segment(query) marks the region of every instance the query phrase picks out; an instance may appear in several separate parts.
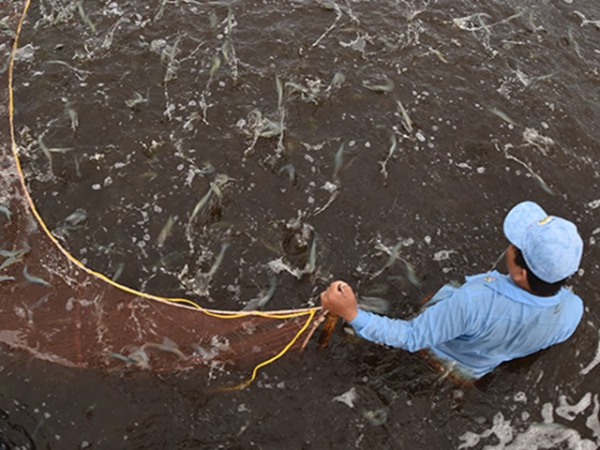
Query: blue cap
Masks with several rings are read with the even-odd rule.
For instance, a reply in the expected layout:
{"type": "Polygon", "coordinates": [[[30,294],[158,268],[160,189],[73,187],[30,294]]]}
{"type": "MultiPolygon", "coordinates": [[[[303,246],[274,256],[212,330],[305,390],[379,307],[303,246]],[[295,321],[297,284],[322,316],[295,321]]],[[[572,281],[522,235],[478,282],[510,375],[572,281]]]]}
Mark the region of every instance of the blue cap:
{"type": "Polygon", "coordinates": [[[514,206],[507,215],[503,225],[504,233],[508,240],[520,250],[529,269],[539,278],[548,283],[554,283],[573,275],[578,269],[582,258],[583,248],[583,242],[574,223],[559,217],[550,216],[536,203],[529,201],[525,201],[514,206]]]}

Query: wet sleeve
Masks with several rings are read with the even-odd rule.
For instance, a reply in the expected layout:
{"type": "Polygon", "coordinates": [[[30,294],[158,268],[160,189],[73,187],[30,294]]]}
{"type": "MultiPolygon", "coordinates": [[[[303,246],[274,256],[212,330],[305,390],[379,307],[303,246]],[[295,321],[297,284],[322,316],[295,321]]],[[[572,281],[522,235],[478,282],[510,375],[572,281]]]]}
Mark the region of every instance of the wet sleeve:
{"type": "Polygon", "coordinates": [[[473,322],[468,300],[455,295],[438,303],[425,310],[422,314],[411,320],[394,319],[359,310],[358,315],[350,323],[359,336],[368,340],[407,350],[413,352],[445,342],[470,333],[471,323],[473,322]]]}

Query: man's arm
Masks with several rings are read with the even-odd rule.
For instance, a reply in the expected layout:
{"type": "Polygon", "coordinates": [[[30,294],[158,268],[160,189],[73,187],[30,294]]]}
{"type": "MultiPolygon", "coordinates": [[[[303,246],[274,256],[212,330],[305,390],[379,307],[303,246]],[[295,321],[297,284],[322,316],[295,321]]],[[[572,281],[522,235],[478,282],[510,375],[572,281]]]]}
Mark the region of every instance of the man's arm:
{"type": "Polygon", "coordinates": [[[452,296],[430,307],[417,317],[409,321],[386,317],[358,310],[355,296],[350,287],[342,282],[334,282],[321,296],[323,307],[333,313],[345,318],[353,327],[359,336],[365,339],[408,350],[412,352],[451,340],[463,335],[468,335],[471,322],[469,311],[468,302],[457,295],[452,296]]]}

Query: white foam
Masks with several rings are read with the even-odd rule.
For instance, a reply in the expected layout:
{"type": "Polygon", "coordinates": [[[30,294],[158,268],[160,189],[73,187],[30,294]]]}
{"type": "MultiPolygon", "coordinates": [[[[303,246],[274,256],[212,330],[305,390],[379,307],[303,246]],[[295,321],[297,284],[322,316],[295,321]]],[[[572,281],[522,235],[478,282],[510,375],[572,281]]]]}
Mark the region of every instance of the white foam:
{"type": "Polygon", "coordinates": [[[597,443],[600,447],[600,424],[599,417],[600,407],[600,403],[598,399],[598,394],[593,396],[594,408],[592,414],[587,418],[586,423],[586,427],[593,432],[594,436],[597,440],[597,443]]]}
{"type": "MultiPolygon", "coordinates": [[[[600,364],[600,341],[599,339],[599,344],[595,355],[593,360],[584,368],[580,371],[581,376],[582,375],[587,375],[596,365],[600,364]]],[[[600,332],[599,335],[600,337],[600,332]]]]}
{"type": "Polygon", "coordinates": [[[354,402],[358,399],[358,395],[355,388],[353,387],[348,391],[339,396],[333,398],[332,401],[338,401],[345,404],[350,408],[354,408],[354,402]]]}
{"type": "Polygon", "coordinates": [[[577,415],[581,413],[585,410],[590,406],[592,397],[590,392],[584,395],[578,403],[572,406],[567,403],[566,395],[561,395],[559,398],[559,405],[555,410],[557,415],[566,419],[570,421],[574,420],[577,415]]]}

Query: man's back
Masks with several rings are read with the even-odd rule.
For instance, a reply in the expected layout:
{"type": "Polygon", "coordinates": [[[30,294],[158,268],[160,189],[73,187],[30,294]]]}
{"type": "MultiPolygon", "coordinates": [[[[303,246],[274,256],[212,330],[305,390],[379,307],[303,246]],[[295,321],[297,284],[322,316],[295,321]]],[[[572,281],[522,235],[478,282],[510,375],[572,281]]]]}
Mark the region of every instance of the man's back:
{"type": "Polygon", "coordinates": [[[441,308],[446,311],[439,311],[447,316],[447,320],[463,320],[464,332],[459,336],[446,342],[432,345],[431,349],[436,355],[452,359],[472,370],[475,376],[479,377],[490,371],[502,362],[531,354],[549,346],[566,340],[575,330],[583,314],[583,303],[580,298],[567,289],[561,289],[556,295],[548,297],[536,296],[516,286],[509,277],[496,272],[467,278],[467,283],[449,294],[445,300],[439,302],[423,314],[434,313],[434,308],[441,308]]]}

